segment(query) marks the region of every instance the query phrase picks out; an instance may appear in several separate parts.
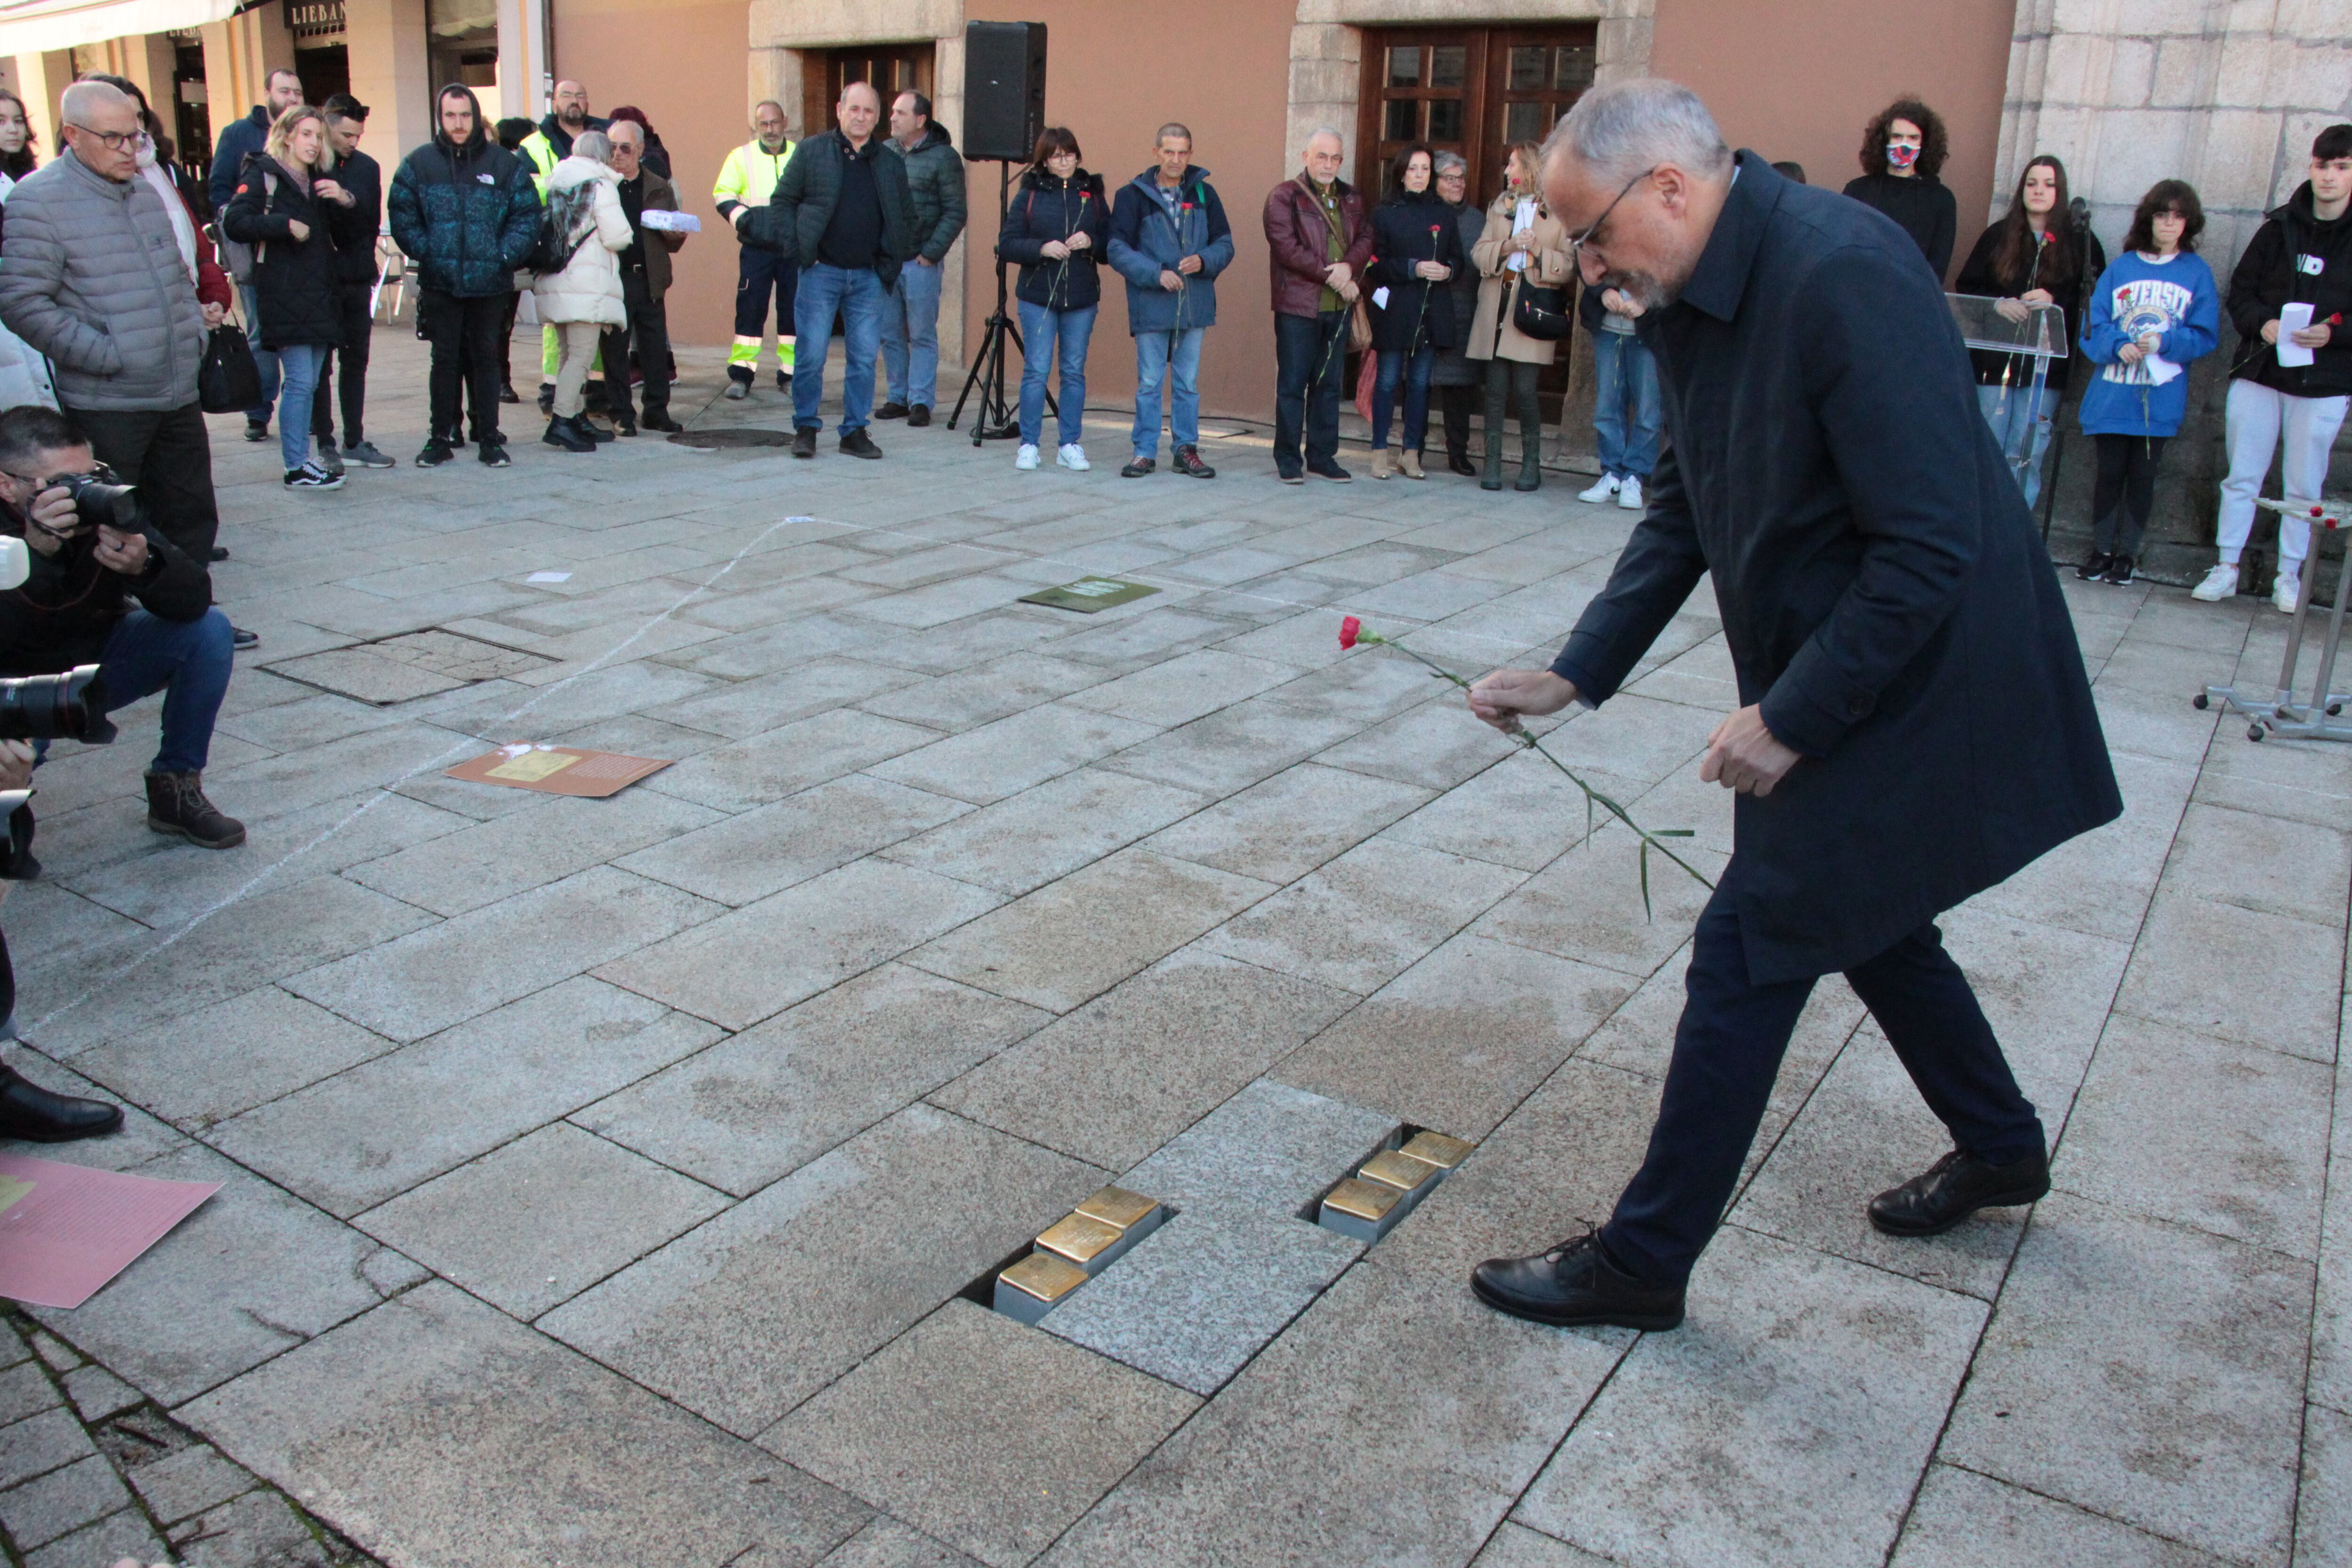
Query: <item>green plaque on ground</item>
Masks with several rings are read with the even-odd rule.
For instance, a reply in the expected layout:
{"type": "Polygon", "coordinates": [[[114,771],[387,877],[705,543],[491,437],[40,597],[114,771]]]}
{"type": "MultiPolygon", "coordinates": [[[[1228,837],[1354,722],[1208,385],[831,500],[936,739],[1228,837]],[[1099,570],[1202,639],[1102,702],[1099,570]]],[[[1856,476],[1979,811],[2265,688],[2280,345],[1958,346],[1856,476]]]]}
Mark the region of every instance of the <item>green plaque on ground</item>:
{"type": "Polygon", "coordinates": [[[1109,578],[1089,577],[1024,596],[1020,602],[1088,613],[1129,602],[1160,591],[1152,586],[1109,578]]]}

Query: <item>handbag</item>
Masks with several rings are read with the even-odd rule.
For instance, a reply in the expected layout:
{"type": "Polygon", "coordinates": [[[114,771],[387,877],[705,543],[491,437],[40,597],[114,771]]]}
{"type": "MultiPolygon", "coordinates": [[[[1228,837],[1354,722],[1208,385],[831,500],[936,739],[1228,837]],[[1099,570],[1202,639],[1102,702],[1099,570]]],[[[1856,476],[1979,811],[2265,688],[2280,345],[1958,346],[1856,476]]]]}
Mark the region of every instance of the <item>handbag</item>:
{"type": "Polygon", "coordinates": [[[200,406],[205,414],[224,414],[251,409],[262,401],[261,375],[244,331],[226,322],[212,330],[199,369],[198,387],[200,406]]]}
{"type": "Polygon", "coordinates": [[[1568,337],[1575,324],[1567,287],[1546,287],[1530,284],[1521,276],[1511,321],[1516,330],[1530,339],[1546,342],[1557,342],[1568,337]]]}
{"type": "MultiPolygon", "coordinates": [[[[253,246],[229,237],[223,222],[217,218],[209,226],[209,234],[222,264],[236,284],[251,287],[257,264],[266,257],[267,241],[253,246]]],[[[265,168],[263,174],[265,191],[263,207],[266,214],[277,190],[278,181],[274,173],[265,168]]]]}
{"type": "Polygon", "coordinates": [[[1360,294],[1351,308],[1349,323],[1349,353],[1361,353],[1372,347],[1373,334],[1366,296],[1360,294]]]}

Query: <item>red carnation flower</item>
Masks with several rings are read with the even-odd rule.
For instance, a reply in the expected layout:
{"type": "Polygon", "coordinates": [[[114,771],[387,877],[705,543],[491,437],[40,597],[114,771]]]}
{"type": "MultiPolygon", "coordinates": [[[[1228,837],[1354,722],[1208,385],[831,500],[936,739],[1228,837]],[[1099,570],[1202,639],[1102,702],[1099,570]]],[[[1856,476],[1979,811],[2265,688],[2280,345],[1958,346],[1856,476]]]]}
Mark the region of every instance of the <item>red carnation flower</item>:
{"type": "Polygon", "coordinates": [[[1361,626],[1360,617],[1350,616],[1343,619],[1339,634],[1339,644],[1343,650],[1350,649],[1356,646],[1361,626]]]}

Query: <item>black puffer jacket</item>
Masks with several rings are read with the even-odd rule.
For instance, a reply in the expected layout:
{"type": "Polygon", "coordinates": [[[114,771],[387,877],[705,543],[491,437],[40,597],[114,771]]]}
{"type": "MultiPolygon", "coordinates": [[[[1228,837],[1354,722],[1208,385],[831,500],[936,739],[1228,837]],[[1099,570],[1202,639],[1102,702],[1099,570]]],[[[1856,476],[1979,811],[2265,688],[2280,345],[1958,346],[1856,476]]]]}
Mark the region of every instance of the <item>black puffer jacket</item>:
{"type": "Polygon", "coordinates": [[[1423,342],[1442,351],[1458,344],[1467,323],[1455,321],[1453,281],[1468,268],[1453,208],[1431,190],[1419,194],[1399,191],[1372,211],[1373,260],[1364,272],[1367,284],[1388,290],[1387,304],[1374,312],[1374,346],[1382,353],[1410,353],[1423,342]],[[1417,263],[1434,260],[1451,268],[1449,281],[1433,284],[1417,277],[1417,263]]]}
{"type": "Polygon", "coordinates": [[[354,212],[333,202],[318,200],[271,157],[260,153],[247,157],[221,222],[227,237],[255,247],[253,279],[258,313],[255,339],[258,346],[271,349],[305,344],[337,345],[342,337],[336,286],[338,241],[348,243],[354,212]],[[291,226],[298,221],[307,226],[307,237],[295,240],[291,226]]]}
{"type": "Polygon", "coordinates": [[[1100,300],[1099,265],[1108,244],[1109,214],[1102,177],[1080,169],[1067,181],[1034,167],[1024,176],[1008,211],[996,245],[999,258],[1020,265],[1016,295],[1023,301],[1057,311],[1097,308],[1100,300]],[[1049,241],[1066,242],[1081,231],[1090,238],[1087,247],[1071,251],[1066,261],[1046,257],[1042,247],[1049,241]]]}
{"type": "MultiPolygon", "coordinates": [[[[165,620],[184,624],[201,618],[212,601],[206,568],[192,561],[142,520],[141,527],[148,550],[148,568],[136,578],[113,572],[96,562],[96,530],[86,531],[62,544],[53,555],[31,551],[29,577],[18,589],[0,592],[0,677],[57,673],[80,664],[99,662],[113,628],[135,605],[165,620]]],[[[25,523],[12,510],[0,505],[0,531],[22,534],[25,523]]]]}
{"type": "Polygon", "coordinates": [[[2283,205],[2270,213],[2232,270],[2224,306],[2242,341],[2231,374],[2293,396],[2326,397],[2352,393],[2352,212],[2325,224],[2315,216],[2312,187],[2306,180],[2283,205]],[[2273,346],[2262,341],[2261,331],[2290,301],[2313,302],[2313,325],[2327,324],[2336,315],[2330,342],[2314,352],[2314,363],[2306,367],[2282,367],[2273,346]]]}

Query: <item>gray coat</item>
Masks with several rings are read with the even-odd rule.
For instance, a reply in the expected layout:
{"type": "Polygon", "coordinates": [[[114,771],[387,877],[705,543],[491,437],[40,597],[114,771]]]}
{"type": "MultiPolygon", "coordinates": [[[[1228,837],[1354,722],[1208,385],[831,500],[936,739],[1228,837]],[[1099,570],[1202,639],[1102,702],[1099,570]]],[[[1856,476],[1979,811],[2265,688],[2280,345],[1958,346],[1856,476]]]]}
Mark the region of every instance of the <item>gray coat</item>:
{"type": "MultiPolygon", "coordinates": [[[[1461,326],[1454,347],[1438,350],[1432,365],[1430,382],[1432,385],[1478,385],[1485,381],[1486,363],[1470,361],[1466,355],[1468,327],[1475,313],[1480,280],[1475,266],[1458,267],[1447,287],[1451,290],[1455,321],[1461,326]]],[[[1486,215],[1477,205],[1466,202],[1453,210],[1465,258],[1483,235],[1486,215]]]]}
{"type": "Polygon", "coordinates": [[[943,126],[932,125],[912,152],[901,151],[915,216],[919,255],[934,264],[940,263],[963,229],[967,220],[964,164],[943,126]]]}
{"type": "Polygon", "coordinates": [[[94,411],[162,411],[184,407],[197,400],[197,374],[207,336],[194,286],[181,256],[171,218],[152,184],[141,178],[118,184],[93,173],[68,151],[19,183],[9,196],[5,251],[0,254],[0,322],[53,362],[59,401],[68,408],[94,411]]]}

